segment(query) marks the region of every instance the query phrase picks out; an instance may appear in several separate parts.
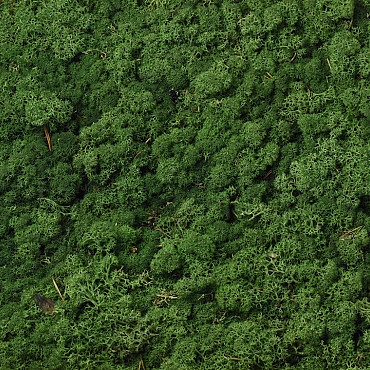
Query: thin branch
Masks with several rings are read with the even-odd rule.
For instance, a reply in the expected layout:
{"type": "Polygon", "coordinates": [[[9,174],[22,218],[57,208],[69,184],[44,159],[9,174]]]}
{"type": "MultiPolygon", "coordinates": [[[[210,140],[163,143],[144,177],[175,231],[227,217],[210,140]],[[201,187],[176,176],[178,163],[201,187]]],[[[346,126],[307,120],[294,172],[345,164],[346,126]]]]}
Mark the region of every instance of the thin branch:
{"type": "Polygon", "coordinates": [[[46,125],[42,126],[44,127],[45,134],[47,139],[48,145],[50,152],[52,151],[51,146],[51,141],[49,133],[47,129],[46,125]]]}
{"type": "Polygon", "coordinates": [[[56,282],[53,277],[52,280],[56,289],[58,292],[63,302],[64,301],[65,301],[64,297],[62,295],[56,282]]]}

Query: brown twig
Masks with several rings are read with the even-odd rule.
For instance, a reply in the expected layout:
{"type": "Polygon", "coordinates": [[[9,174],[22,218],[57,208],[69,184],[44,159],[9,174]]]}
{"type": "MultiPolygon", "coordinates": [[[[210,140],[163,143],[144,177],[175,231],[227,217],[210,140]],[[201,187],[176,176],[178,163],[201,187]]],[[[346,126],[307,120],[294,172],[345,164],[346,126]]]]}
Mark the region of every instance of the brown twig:
{"type": "Polygon", "coordinates": [[[264,180],[269,177],[272,173],[272,170],[269,170],[267,174],[263,177],[264,180]]]}
{"type": "Polygon", "coordinates": [[[170,238],[172,238],[172,236],[163,231],[161,227],[157,226],[159,227],[155,228],[156,231],[159,231],[166,236],[170,238]]]}
{"type": "Polygon", "coordinates": [[[140,369],[142,365],[143,370],[145,370],[145,365],[141,355],[140,354],[141,361],[140,359],[139,366],[139,370],[140,370],[140,369]]]}
{"type": "Polygon", "coordinates": [[[64,301],[65,301],[64,297],[62,295],[56,282],[53,277],[52,280],[56,289],[58,292],[63,302],[64,301]]]}
{"type": "Polygon", "coordinates": [[[348,236],[355,232],[355,231],[359,231],[363,228],[363,224],[362,226],[360,226],[354,229],[340,235],[340,239],[346,239],[346,236],[348,236]]]}
{"type": "Polygon", "coordinates": [[[331,71],[332,68],[329,58],[326,59],[330,69],[331,71]]]}
{"type": "Polygon", "coordinates": [[[297,55],[297,52],[295,52],[293,56],[290,60],[290,63],[292,63],[295,59],[297,55]]]}
{"type": "Polygon", "coordinates": [[[135,159],[144,151],[142,150],[136,154],[134,158],[135,159]]]}
{"type": "Polygon", "coordinates": [[[42,126],[44,127],[44,129],[47,140],[50,152],[52,151],[51,147],[51,143],[50,136],[47,129],[46,125],[42,126]]]}

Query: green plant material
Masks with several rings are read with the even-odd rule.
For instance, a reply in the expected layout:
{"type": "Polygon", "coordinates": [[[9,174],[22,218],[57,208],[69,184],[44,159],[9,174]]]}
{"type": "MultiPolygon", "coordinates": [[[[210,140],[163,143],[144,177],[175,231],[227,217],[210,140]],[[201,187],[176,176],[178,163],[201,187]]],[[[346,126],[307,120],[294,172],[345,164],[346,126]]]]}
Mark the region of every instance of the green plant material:
{"type": "Polygon", "coordinates": [[[71,111],[71,107],[66,101],[62,101],[54,95],[49,96],[48,92],[44,92],[38,96],[31,96],[26,103],[25,108],[26,118],[30,125],[38,126],[42,126],[54,121],[60,124],[64,124],[70,119],[71,111]]]}
{"type": "Polygon", "coordinates": [[[19,1],[0,1],[0,333],[0,368],[105,369],[185,369],[370,369],[369,238],[370,217],[369,132],[369,2],[364,0],[290,0],[202,1],[189,0],[19,1]],[[53,316],[42,314],[33,297],[43,295],[55,303],[53,316]],[[48,147],[44,126],[50,134],[52,152],[48,147]],[[64,299],[60,299],[53,278],[64,299]]]}

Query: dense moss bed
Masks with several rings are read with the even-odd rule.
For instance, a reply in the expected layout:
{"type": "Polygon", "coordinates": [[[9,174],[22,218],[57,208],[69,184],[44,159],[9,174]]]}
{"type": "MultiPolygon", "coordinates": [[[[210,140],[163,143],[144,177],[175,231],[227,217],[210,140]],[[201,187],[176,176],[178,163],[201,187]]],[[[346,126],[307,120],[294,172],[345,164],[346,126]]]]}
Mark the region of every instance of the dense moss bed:
{"type": "Polygon", "coordinates": [[[370,369],[370,249],[369,245],[370,209],[370,85],[370,4],[368,0],[95,0],[1,0],[0,5],[0,369],[8,369],[240,369],[370,369]]]}

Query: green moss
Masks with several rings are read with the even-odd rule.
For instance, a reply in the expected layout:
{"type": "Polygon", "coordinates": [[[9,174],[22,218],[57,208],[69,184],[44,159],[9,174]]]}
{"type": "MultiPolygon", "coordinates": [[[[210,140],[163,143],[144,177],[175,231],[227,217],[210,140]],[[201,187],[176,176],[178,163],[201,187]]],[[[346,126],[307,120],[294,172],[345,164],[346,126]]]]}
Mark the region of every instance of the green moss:
{"type": "Polygon", "coordinates": [[[332,369],[369,367],[369,237],[369,122],[368,1],[345,0],[183,1],[49,1],[0,2],[0,199],[0,355],[2,368],[67,368],[136,369],[140,367],[170,369],[332,369]],[[55,316],[44,315],[33,300],[36,293],[55,301],[55,316]],[[51,152],[45,136],[45,127],[50,135],[51,152]],[[58,295],[53,278],[64,300],[58,295]]]}

